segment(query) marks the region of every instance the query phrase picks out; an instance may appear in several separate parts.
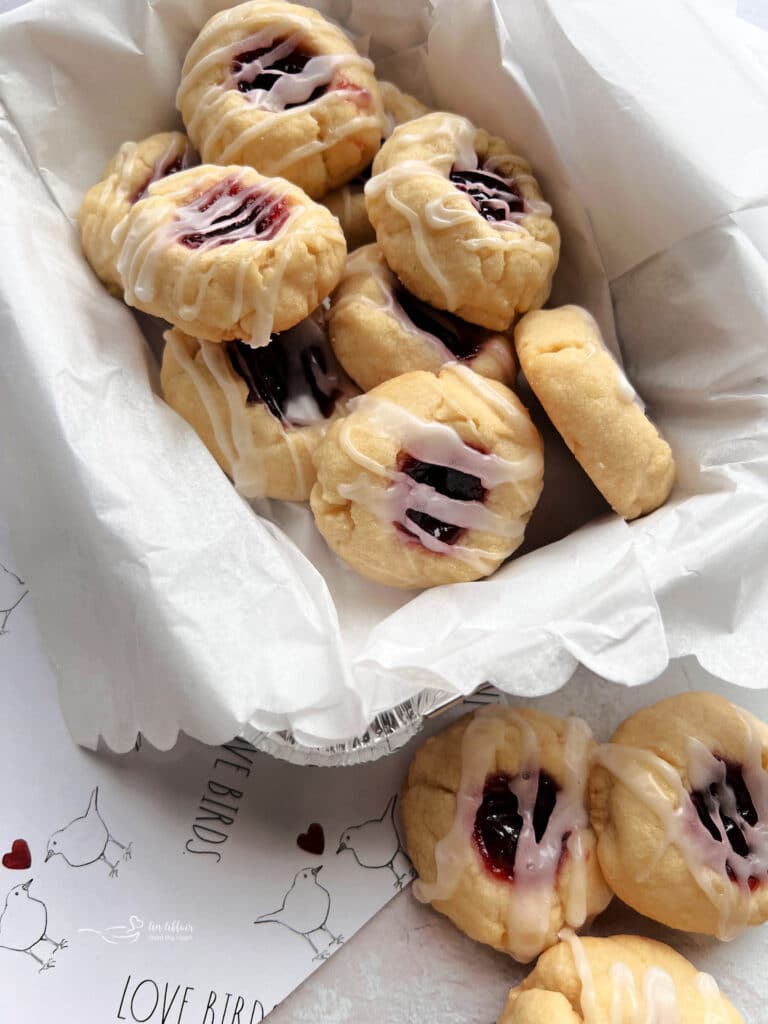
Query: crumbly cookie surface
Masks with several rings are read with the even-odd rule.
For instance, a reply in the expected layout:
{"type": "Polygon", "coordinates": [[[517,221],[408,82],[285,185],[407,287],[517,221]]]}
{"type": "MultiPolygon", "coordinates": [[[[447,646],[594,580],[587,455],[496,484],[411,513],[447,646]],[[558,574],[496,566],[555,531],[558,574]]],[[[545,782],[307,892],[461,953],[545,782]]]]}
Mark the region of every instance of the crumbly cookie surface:
{"type": "Polygon", "coordinates": [[[674,482],[675,466],[671,449],[645,414],[643,407],[621,369],[604,344],[598,325],[588,311],[576,306],[566,306],[555,309],[534,311],[522,318],[515,328],[515,347],[527,380],[569,448],[600,491],[618,514],[627,519],[633,519],[654,510],[666,501],[674,482]]]}

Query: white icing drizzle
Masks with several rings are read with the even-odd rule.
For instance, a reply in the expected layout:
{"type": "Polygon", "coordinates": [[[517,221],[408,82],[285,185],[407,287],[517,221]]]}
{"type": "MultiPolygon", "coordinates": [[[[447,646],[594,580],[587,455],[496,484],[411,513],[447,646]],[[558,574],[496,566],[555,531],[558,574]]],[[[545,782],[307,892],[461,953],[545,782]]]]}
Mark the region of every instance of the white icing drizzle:
{"type": "Polygon", "coordinates": [[[716,840],[702,823],[677,770],[670,764],[649,751],[615,744],[599,747],[594,756],[595,762],[607,770],[656,816],[664,832],[655,858],[649,865],[646,878],[650,876],[668,848],[673,845],[684,859],[690,874],[718,912],[718,936],[723,940],[731,939],[748,924],[751,900],[750,877],[764,885],[768,876],[768,776],[762,766],[762,742],[748,715],[742,714],[747,736],[747,751],[743,761],[742,773],[758,816],[757,824],[751,825],[739,815],[734,794],[725,783],[726,765],[696,739],[690,737],[687,755],[687,771],[693,791],[702,793],[709,813],[721,836],[721,841],[716,840]],[[751,851],[745,858],[737,854],[728,842],[720,816],[721,812],[737,823],[751,851]],[[716,792],[710,793],[710,786],[715,786],[716,792]]]}
{"type": "Polygon", "coordinates": [[[728,1011],[728,1005],[715,979],[707,973],[700,972],[696,974],[695,983],[696,987],[705,1002],[704,1017],[702,1024],[727,1024],[731,1017],[728,1011]]]}
{"type": "MultiPolygon", "coordinates": [[[[372,72],[374,67],[370,60],[354,53],[314,55],[300,71],[288,75],[267,65],[289,55],[313,30],[309,19],[288,13],[281,17],[280,23],[217,48],[204,55],[185,71],[176,98],[177,107],[181,109],[187,96],[214,67],[223,66],[224,76],[204,90],[187,125],[190,136],[197,137],[204,120],[208,123],[203,146],[204,155],[210,155],[232,122],[242,115],[245,106],[271,113],[272,117],[259,120],[235,136],[216,156],[216,163],[226,164],[238,157],[244,147],[254,143],[274,130],[276,118],[283,119],[306,110],[331,96],[344,93],[362,112],[331,130],[323,137],[291,150],[281,161],[270,165],[269,174],[276,175],[297,161],[326,150],[350,135],[375,127],[382,128],[382,118],[370,113],[372,100],[366,90],[352,84],[346,89],[330,89],[313,100],[308,99],[318,86],[330,84],[337,70],[342,67],[360,67],[372,72]],[[265,69],[279,77],[269,90],[257,89],[237,93],[243,103],[230,103],[228,98],[241,82],[253,82],[265,69]],[[235,71],[230,69],[238,56],[270,46],[275,39],[279,42],[272,50],[235,71]],[[301,111],[285,108],[287,104],[301,104],[301,111]],[[281,43],[278,37],[289,31],[288,37],[281,43]]],[[[233,22],[225,14],[216,26],[233,22]]],[[[201,47],[202,35],[195,46],[201,47]]]]}
{"type": "Polygon", "coordinates": [[[609,974],[611,986],[610,1024],[642,1024],[641,1011],[633,973],[630,967],[622,961],[617,961],[612,964],[609,974]],[[625,1014],[628,1009],[630,1015],[625,1014]]]}
{"type": "Polygon", "coordinates": [[[135,201],[142,199],[146,195],[150,185],[168,176],[171,167],[181,157],[178,172],[197,166],[200,159],[188,141],[185,145],[183,151],[179,155],[179,140],[174,137],[159,159],[155,162],[149,179],[144,187],[136,197],[135,201]]]}
{"type": "MultiPolygon", "coordinates": [[[[238,463],[238,456],[232,435],[231,418],[221,416],[214,394],[216,390],[208,376],[202,371],[182,340],[178,337],[175,330],[170,330],[164,333],[165,341],[177,363],[182,367],[191,380],[203,404],[214,432],[215,441],[234,477],[234,468],[238,463]]],[[[204,349],[209,346],[218,349],[222,347],[197,339],[204,363],[208,368],[208,360],[204,349]]]]}
{"type": "Polygon", "coordinates": [[[374,175],[365,186],[366,197],[374,198],[383,193],[388,204],[402,215],[409,225],[420,264],[429,274],[444,296],[449,309],[454,310],[458,304],[457,289],[448,279],[433,256],[430,241],[424,230],[420,214],[396,195],[396,188],[400,183],[410,181],[416,175],[431,175],[444,181],[444,176],[424,162],[411,160],[400,163],[383,172],[374,175]]]}
{"type": "MultiPolygon", "coordinates": [[[[190,182],[186,175],[180,174],[180,189],[163,195],[167,202],[180,204],[170,216],[160,220],[155,209],[148,204],[136,205],[131,221],[127,215],[113,231],[113,241],[121,247],[117,265],[124,283],[126,301],[131,305],[154,302],[160,261],[167,248],[186,236],[205,233],[216,219],[218,229],[229,228],[225,236],[206,238],[191,251],[173,285],[173,303],[183,321],[192,322],[198,317],[205,303],[220,260],[235,246],[261,242],[242,207],[248,198],[257,196],[265,201],[258,218],[267,218],[288,193],[290,186],[281,180],[247,186],[248,171],[244,169],[211,182],[203,194],[189,200],[190,182]],[[202,275],[193,254],[214,251],[208,270],[202,275]],[[193,301],[183,301],[190,277],[196,281],[193,301]],[[241,186],[241,191],[234,195],[228,193],[227,186],[233,183],[241,186]]],[[[290,225],[290,231],[282,238],[278,258],[262,277],[259,303],[249,296],[253,310],[254,327],[248,343],[255,347],[267,344],[273,331],[274,314],[284,273],[297,245],[305,243],[312,230],[301,225],[311,207],[287,200],[284,220],[268,229],[270,242],[290,225]]],[[[229,322],[236,325],[242,316],[245,297],[244,291],[248,262],[244,255],[232,294],[229,322]]],[[[149,196],[155,193],[150,185],[149,196]]]]}
{"type": "Polygon", "coordinates": [[[596,993],[594,978],[584,944],[571,928],[567,928],[560,931],[559,938],[568,943],[572,953],[576,970],[581,985],[580,998],[580,1007],[585,1024],[603,1024],[598,1015],[596,993]]]}
{"type": "MultiPolygon", "coordinates": [[[[642,974],[642,1005],[639,997],[634,972],[624,961],[615,961],[609,971],[610,993],[610,1016],[608,1024],[682,1024],[675,982],[669,973],[655,966],[647,967],[642,974]]],[[[584,1024],[604,1024],[605,1018],[598,1008],[595,982],[585,945],[571,929],[564,929],[558,937],[569,944],[580,983],[580,1005],[584,1024]]]]}
{"type": "Polygon", "coordinates": [[[475,821],[488,777],[496,774],[497,755],[505,739],[505,726],[510,722],[517,728],[521,743],[520,770],[508,785],[518,802],[518,812],[523,821],[517,844],[514,881],[507,882],[508,904],[507,930],[514,957],[526,963],[540,953],[546,941],[565,835],[578,836],[578,841],[566,844],[571,870],[569,885],[577,891],[565,894],[564,911],[566,924],[576,929],[584,925],[587,915],[586,879],[582,833],[589,824],[584,802],[591,734],[588,725],[579,719],[567,720],[564,779],[544,834],[537,843],[533,821],[541,767],[541,754],[537,736],[526,719],[512,708],[487,706],[476,713],[463,734],[461,752],[461,777],[456,796],[456,810],[450,830],[435,846],[436,877],[433,883],[416,882],[415,893],[420,900],[432,902],[451,899],[464,873],[481,858],[473,839],[475,821]]]}

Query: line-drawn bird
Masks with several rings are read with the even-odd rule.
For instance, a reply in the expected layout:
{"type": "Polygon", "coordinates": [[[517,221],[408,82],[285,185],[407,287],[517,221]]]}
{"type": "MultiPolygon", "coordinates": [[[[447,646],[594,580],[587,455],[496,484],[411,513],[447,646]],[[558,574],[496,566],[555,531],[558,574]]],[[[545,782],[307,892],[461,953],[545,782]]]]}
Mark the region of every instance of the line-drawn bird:
{"type": "Polygon", "coordinates": [[[40,965],[39,972],[53,968],[55,964],[53,957],[56,952],[67,947],[66,939],[56,942],[47,935],[47,925],[48,917],[46,905],[42,901],[28,895],[33,878],[26,882],[15,886],[7,894],[0,918],[0,947],[28,954],[40,965]],[[49,942],[53,947],[53,953],[45,961],[33,951],[33,947],[42,942],[49,942]]]}
{"type": "Polygon", "coordinates": [[[106,854],[108,844],[112,843],[121,850],[123,859],[130,860],[132,856],[132,843],[125,845],[116,840],[109,831],[98,809],[98,786],[91,793],[88,806],[85,814],[73,820],[69,824],[53,833],[48,841],[45,862],[55,855],[61,855],[70,867],[83,867],[101,860],[110,868],[110,877],[116,877],[118,873],[118,864],[109,860],[106,854]]]}
{"type": "Polygon", "coordinates": [[[389,801],[381,817],[369,820],[349,828],[342,832],[336,854],[340,854],[349,849],[360,866],[369,869],[389,869],[394,876],[396,889],[401,889],[407,880],[413,877],[412,867],[402,846],[394,819],[397,797],[395,794],[389,801]],[[406,870],[402,873],[395,867],[398,857],[405,862],[406,870]]]}
{"type": "Polygon", "coordinates": [[[7,632],[7,623],[10,615],[28,593],[27,587],[23,580],[0,562],[0,636],[7,632]]]}
{"type": "Polygon", "coordinates": [[[97,935],[104,941],[110,944],[129,943],[136,943],[140,938],[144,923],[137,915],[130,915],[128,925],[115,925],[101,930],[93,928],[78,928],[78,933],[92,933],[97,935]]]}
{"type": "Polygon", "coordinates": [[[328,959],[330,946],[342,944],[344,940],[343,935],[335,935],[328,929],[327,924],[331,903],[330,893],[317,880],[317,876],[322,869],[322,865],[312,868],[305,868],[297,872],[280,908],[257,918],[254,923],[258,925],[272,923],[279,924],[305,939],[310,945],[315,955],[313,959],[328,959]],[[319,932],[326,934],[330,939],[329,948],[321,952],[310,936],[319,932]]]}

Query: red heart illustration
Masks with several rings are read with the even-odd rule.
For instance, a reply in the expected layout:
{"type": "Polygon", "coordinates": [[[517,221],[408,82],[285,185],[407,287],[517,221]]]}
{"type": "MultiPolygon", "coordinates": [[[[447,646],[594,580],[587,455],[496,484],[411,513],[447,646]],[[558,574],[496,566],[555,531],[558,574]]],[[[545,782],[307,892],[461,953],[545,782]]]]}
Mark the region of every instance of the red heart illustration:
{"type": "Polygon", "coordinates": [[[299,835],[296,840],[298,847],[304,851],[317,856],[321,856],[325,848],[325,839],[323,827],[318,823],[311,823],[306,832],[299,835]]]}
{"type": "Polygon", "coordinates": [[[27,870],[31,865],[31,855],[29,847],[27,843],[24,839],[15,839],[12,844],[11,851],[3,855],[2,859],[2,863],[4,867],[14,870],[27,870]]]}

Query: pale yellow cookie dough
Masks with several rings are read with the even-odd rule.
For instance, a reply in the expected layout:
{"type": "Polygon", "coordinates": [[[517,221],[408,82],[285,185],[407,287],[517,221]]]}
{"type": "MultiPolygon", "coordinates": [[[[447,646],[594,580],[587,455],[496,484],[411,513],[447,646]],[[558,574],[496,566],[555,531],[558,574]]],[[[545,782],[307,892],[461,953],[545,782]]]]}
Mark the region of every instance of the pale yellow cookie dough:
{"type": "Polygon", "coordinates": [[[489,575],[518,547],[542,486],[543,464],[541,440],[524,407],[510,390],[457,364],[447,364],[438,375],[418,371],[389,380],[356,401],[348,416],[331,427],[316,455],[318,478],[310,501],[317,525],[331,548],[357,572],[376,581],[407,590],[473,580],[489,575]],[[453,498],[422,479],[418,484],[402,467],[409,458],[428,464],[442,476],[452,475],[447,466],[463,468],[461,478],[472,483],[474,496],[453,498]],[[445,541],[430,534],[423,515],[454,532],[453,538],[445,541]],[[415,524],[414,515],[423,523],[421,528],[415,524]]]}
{"type": "Polygon", "coordinates": [[[436,310],[409,293],[388,267],[380,248],[375,244],[358,249],[348,257],[344,273],[332,296],[329,323],[334,351],[349,375],[366,391],[393,377],[416,370],[425,370],[436,373],[447,362],[458,361],[480,374],[514,387],[518,367],[510,337],[466,322],[444,311],[436,310]]]}
{"type": "Polygon", "coordinates": [[[89,189],[82,202],[78,215],[83,252],[94,271],[113,295],[122,296],[123,286],[117,267],[119,248],[112,238],[113,231],[130,210],[131,206],[142,197],[151,183],[192,165],[197,158],[186,136],[178,132],[163,132],[137,142],[125,142],[107,166],[100,181],[89,189]]]}
{"type": "Polygon", "coordinates": [[[758,925],[768,920],[768,780],[768,727],[718,695],[707,693],[687,693],[663,700],[632,715],[619,726],[609,745],[598,749],[590,781],[593,825],[598,836],[598,856],[605,876],[617,895],[640,913],[677,929],[731,937],[746,925],[758,925]],[[740,769],[755,813],[757,829],[751,829],[736,804],[746,805],[744,794],[727,782],[726,764],[740,769]],[[691,793],[701,793],[697,800],[708,801],[709,826],[702,823],[691,793]],[[751,850],[749,858],[740,855],[735,848],[736,840],[751,850]],[[721,815],[731,819],[727,829],[721,815]]]}
{"type": "Polygon", "coordinates": [[[588,312],[575,305],[533,312],[522,318],[515,328],[515,344],[522,368],[531,387],[571,451],[614,510],[625,519],[632,519],[653,511],[666,501],[674,482],[675,466],[671,449],[645,414],[624,374],[605,346],[596,322],[588,312]]]}
{"type": "Polygon", "coordinates": [[[586,938],[560,942],[545,952],[530,975],[512,991],[497,1024],[634,1024],[639,1021],[661,1024],[744,1024],[743,1018],[720,991],[716,982],[667,945],[633,935],[621,935],[608,938],[586,938]]]}
{"type": "MultiPolygon", "coordinates": [[[[376,237],[375,232],[369,220],[365,203],[364,186],[369,176],[369,169],[365,169],[360,176],[326,195],[322,201],[339,220],[345,235],[350,251],[367,244],[375,242],[376,237]]],[[[429,108],[414,97],[402,91],[391,82],[381,81],[379,85],[385,114],[385,135],[389,136],[396,126],[406,122],[429,112],[429,108]]]]}
{"type": "Polygon", "coordinates": [[[379,86],[383,104],[386,121],[386,133],[387,137],[391,134],[395,127],[430,113],[430,108],[415,97],[399,89],[394,83],[387,81],[380,81],[379,86]]]}
{"type": "Polygon", "coordinates": [[[350,251],[375,241],[375,234],[368,218],[364,194],[365,179],[361,177],[328,193],[321,201],[338,220],[341,226],[350,251]]]}
{"type": "Polygon", "coordinates": [[[319,305],[337,283],[344,265],[346,246],[340,226],[325,207],[310,200],[298,187],[280,178],[265,178],[250,168],[203,165],[152,184],[145,199],[133,206],[119,228],[117,241],[121,248],[117,266],[125,286],[126,303],[166,320],[195,337],[216,341],[240,338],[257,345],[266,343],[270,335],[295,325],[319,305]],[[184,238],[204,238],[207,243],[194,248],[184,243],[184,238]],[[233,234],[221,237],[228,224],[233,234]]]}
{"type": "MultiPolygon", "coordinates": [[[[602,876],[595,854],[596,841],[588,820],[586,785],[589,756],[595,745],[584,722],[560,720],[529,708],[489,707],[459,720],[421,746],[412,762],[402,795],[401,810],[407,849],[417,871],[424,898],[472,938],[527,962],[557,941],[558,933],[570,920],[579,928],[607,907],[612,895],[602,876]],[[519,781],[521,773],[544,772],[559,788],[557,800],[567,801],[558,818],[552,817],[543,836],[536,838],[550,847],[550,868],[542,867],[536,881],[526,881],[524,872],[532,870],[520,838],[514,857],[514,880],[491,873],[472,834],[478,820],[479,793],[498,775],[519,781]],[[577,836],[581,843],[581,857],[575,842],[577,836]]],[[[529,803],[517,802],[517,813],[532,815],[539,791],[535,780],[529,803]]],[[[533,858],[545,847],[536,844],[533,858]]]]}
{"type": "MultiPolygon", "coordinates": [[[[316,478],[313,455],[330,423],[344,413],[347,399],[357,391],[333,363],[329,348],[324,346],[325,365],[321,369],[324,388],[331,391],[332,410],[329,417],[319,416],[306,422],[290,422],[291,407],[287,407],[285,418],[278,418],[264,402],[249,396],[249,383],[233,367],[232,343],[220,345],[198,341],[175,328],[167,332],[161,372],[161,385],[165,400],[196,432],[224,471],[247,498],[268,497],[291,501],[306,501],[316,478]]],[[[301,344],[302,330],[313,332],[306,340],[312,345],[320,325],[315,328],[314,317],[283,335],[284,345],[301,344]]],[[[290,396],[295,407],[305,412],[309,389],[303,386],[303,394],[290,396]]]]}
{"type": "Polygon", "coordinates": [[[380,145],[384,127],[383,108],[371,62],[359,56],[349,39],[315,9],[277,0],[253,0],[217,13],[206,23],[186,56],[176,101],[188,132],[206,162],[250,165],[265,175],[286,177],[316,199],[345,183],[367,167],[380,145]],[[255,63],[244,67],[238,58],[264,51],[275,54],[276,68],[293,53],[311,57],[310,66],[293,75],[294,85],[301,79],[309,83],[300,95],[277,99],[276,88],[248,90],[258,69],[255,63]],[[312,100],[313,86],[326,90],[312,100]]]}
{"type": "Polygon", "coordinates": [[[374,160],[373,175],[365,190],[368,213],[388,264],[410,291],[426,302],[493,330],[508,330],[516,314],[541,306],[548,297],[560,247],[559,233],[527,162],[512,153],[502,140],[495,138],[458,115],[435,112],[397,127],[374,160]],[[484,217],[465,191],[461,191],[448,176],[454,171],[486,171],[505,179],[523,206],[501,222],[484,217]]]}

